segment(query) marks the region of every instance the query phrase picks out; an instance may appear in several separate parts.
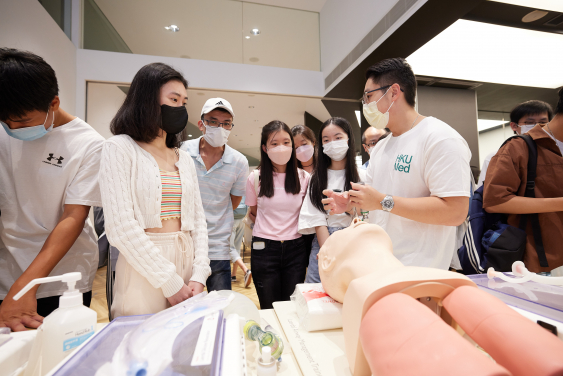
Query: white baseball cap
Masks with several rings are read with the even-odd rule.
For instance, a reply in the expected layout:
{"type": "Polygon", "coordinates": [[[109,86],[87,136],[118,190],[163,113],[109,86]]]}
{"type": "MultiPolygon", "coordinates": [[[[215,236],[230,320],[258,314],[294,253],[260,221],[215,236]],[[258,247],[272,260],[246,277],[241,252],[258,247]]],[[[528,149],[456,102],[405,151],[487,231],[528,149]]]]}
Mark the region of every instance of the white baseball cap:
{"type": "Polygon", "coordinates": [[[202,109],[201,115],[203,115],[208,113],[218,108],[221,108],[226,110],[234,117],[235,116],[230,103],[226,100],[222,98],[211,98],[207,100],[202,109]]]}

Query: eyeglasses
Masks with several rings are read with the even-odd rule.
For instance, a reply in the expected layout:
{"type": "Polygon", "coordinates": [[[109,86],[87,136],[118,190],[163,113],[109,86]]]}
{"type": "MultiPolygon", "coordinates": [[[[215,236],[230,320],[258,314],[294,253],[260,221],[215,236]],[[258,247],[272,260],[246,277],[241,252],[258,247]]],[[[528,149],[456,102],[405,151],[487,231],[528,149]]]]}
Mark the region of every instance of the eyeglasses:
{"type": "Polygon", "coordinates": [[[371,147],[375,146],[379,140],[376,140],[372,141],[368,143],[365,144],[366,146],[371,147]]]}
{"type": "Polygon", "coordinates": [[[373,90],[364,92],[362,98],[361,97],[362,104],[364,104],[368,103],[368,100],[367,95],[373,92],[380,91],[378,90],[383,90],[388,88],[392,85],[387,85],[373,90]]]}
{"type": "Polygon", "coordinates": [[[545,122],[540,122],[538,123],[530,121],[529,122],[525,122],[522,124],[518,123],[517,125],[520,127],[525,126],[533,126],[537,124],[541,124],[539,125],[542,126],[542,127],[549,123],[545,122]]]}
{"type": "Polygon", "coordinates": [[[204,123],[205,121],[207,125],[211,127],[216,128],[220,126],[224,129],[227,130],[231,130],[234,126],[235,125],[231,122],[218,122],[214,120],[211,120],[203,119],[204,123]]]}

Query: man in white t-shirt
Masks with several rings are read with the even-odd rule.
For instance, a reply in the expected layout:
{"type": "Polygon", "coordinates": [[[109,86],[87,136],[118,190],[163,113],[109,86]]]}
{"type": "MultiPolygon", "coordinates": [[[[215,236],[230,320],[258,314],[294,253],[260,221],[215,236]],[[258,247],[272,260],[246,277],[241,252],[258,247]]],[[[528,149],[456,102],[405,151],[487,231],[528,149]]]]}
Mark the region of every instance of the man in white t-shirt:
{"type": "Polygon", "coordinates": [[[86,305],[90,303],[92,284],[98,263],[98,252],[95,232],[87,218],[91,206],[102,206],[98,183],[98,173],[103,137],[82,120],[61,109],[55,72],[42,58],[29,52],[6,48],[0,48],[0,177],[0,327],[8,326],[15,331],[38,327],[45,316],[58,307],[58,298],[66,289],[66,283],[58,282],[48,283],[34,288],[16,302],[12,297],[33,279],[73,272],[82,272],[82,278],[76,285],[86,305]]]}
{"type": "MultiPolygon", "coordinates": [[[[530,130],[537,124],[546,124],[552,120],[553,116],[553,109],[549,104],[543,101],[535,100],[531,100],[519,104],[515,107],[513,109],[510,114],[510,126],[514,133],[518,135],[526,133],[530,130]]],[[[490,153],[485,157],[476,188],[478,188],[483,185],[489,164],[492,158],[498,152],[496,150],[490,153]]]]}
{"type": "Polygon", "coordinates": [[[469,162],[472,155],[465,140],[451,127],[438,119],[421,115],[415,110],[416,80],[412,69],[404,59],[395,58],[382,61],[369,68],[365,75],[367,80],[363,97],[364,115],[370,124],[378,129],[389,128],[392,135],[377,143],[371,153],[365,186],[352,183],[352,191],[339,195],[326,190],[325,208],[336,214],[351,205],[369,211],[369,221],[382,227],[392,239],[394,255],[405,265],[447,269],[451,262],[455,247],[456,227],[466,219],[469,204],[471,172],[469,162]]]}

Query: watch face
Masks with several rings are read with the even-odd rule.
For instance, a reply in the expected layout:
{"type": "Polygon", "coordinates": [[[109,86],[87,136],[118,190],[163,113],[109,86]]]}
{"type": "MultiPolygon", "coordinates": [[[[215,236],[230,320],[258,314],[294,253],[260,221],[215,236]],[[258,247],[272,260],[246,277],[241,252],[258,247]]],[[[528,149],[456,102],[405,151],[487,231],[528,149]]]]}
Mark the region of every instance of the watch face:
{"type": "Polygon", "coordinates": [[[393,207],[394,206],[394,202],[393,202],[392,198],[386,197],[381,203],[384,210],[390,211],[393,207]]]}

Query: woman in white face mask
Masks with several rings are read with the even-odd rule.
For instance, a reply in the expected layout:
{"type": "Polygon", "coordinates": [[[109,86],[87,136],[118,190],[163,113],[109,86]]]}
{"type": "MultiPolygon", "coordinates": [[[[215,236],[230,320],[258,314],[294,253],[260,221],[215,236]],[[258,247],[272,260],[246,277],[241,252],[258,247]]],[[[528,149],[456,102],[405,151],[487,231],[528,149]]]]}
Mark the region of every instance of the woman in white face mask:
{"type": "Polygon", "coordinates": [[[317,254],[329,235],[350,225],[352,218],[351,212],[329,216],[324,209],[322,202],[323,196],[322,191],[326,189],[348,191],[351,187],[350,182],[357,182],[361,181],[355,159],[356,149],[351,125],[345,118],[334,117],[326,121],[321,128],[319,134],[320,144],[317,165],[312,175],[308,191],[300,213],[299,222],[299,233],[304,234],[315,234],[309,259],[306,283],[317,283],[321,281],[318,272],[317,254]]]}
{"type": "Polygon", "coordinates": [[[293,138],[289,127],[281,121],[273,121],[262,127],[261,142],[261,157],[258,169],[260,179],[257,190],[255,186],[255,172],[251,173],[247,181],[246,190],[246,205],[250,207],[251,217],[255,217],[251,250],[251,268],[261,309],[273,309],[272,303],[278,301],[288,301],[297,284],[302,283],[305,277],[305,272],[307,255],[304,240],[298,230],[298,218],[309,181],[309,174],[298,167],[293,138]]]}

